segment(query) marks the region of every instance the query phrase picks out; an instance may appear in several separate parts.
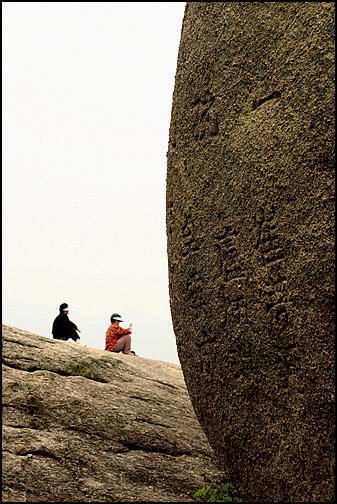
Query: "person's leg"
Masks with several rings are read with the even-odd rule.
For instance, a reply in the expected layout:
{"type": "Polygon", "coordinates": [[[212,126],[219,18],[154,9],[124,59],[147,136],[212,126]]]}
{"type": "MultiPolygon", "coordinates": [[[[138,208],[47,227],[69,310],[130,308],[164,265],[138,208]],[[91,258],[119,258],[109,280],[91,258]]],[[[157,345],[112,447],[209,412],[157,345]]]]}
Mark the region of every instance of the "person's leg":
{"type": "Polygon", "coordinates": [[[88,345],[83,344],[78,336],[77,339],[75,342],[77,344],[81,346],[85,347],[88,345]]]}
{"type": "Polygon", "coordinates": [[[62,335],[62,339],[68,340],[70,337],[76,343],[82,346],[87,346],[81,343],[80,338],[75,328],[67,328],[62,335]]]}
{"type": "Polygon", "coordinates": [[[66,339],[67,340],[70,338],[74,340],[76,343],[76,341],[79,337],[78,334],[74,328],[67,328],[62,334],[62,339],[66,339]]]}
{"type": "Polygon", "coordinates": [[[53,333],[53,339],[61,340],[63,341],[67,341],[68,338],[63,336],[64,335],[54,335],[53,333]]]}
{"type": "Polygon", "coordinates": [[[131,352],[131,335],[129,334],[130,335],[125,335],[119,338],[117,342],[117,344],[114,350],[112,351],[117,352],[123,351],[122,352],[125,354],[129,355],[133,355],[131,352]]]}

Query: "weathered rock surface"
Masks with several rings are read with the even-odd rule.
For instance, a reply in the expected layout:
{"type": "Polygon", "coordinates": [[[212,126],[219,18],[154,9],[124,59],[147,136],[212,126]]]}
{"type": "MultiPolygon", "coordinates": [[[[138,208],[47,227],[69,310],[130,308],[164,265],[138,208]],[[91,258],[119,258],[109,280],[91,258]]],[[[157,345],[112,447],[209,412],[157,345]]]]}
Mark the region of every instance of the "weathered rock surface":
{"type": "Polygon", "coordinates": [[[168,154],[167,189],[167,228],[171,310],[180,361],[194,409],[216,455],[245,500],[256,501],[329,501],[334,499],[333,469],[334,459],[334,356],[333,294],[334,246],[334,3],[320,2],[187,2],[183,23],[173,99],[168,154]]]}
{"type": "Polygon", "coordinates": [[[50,339],[3,324],[3,501],[91,502],[124,501],[172,502],[191,501],[191,493],[207,483],[218,485],[224,480],[224,474],[216,466],[215,456],[194,414],[179,365],[153,360],[115,354],[91,348],[82,348],[74,344],[50,339]],[[89,377],[67,375],[65,367],[71,368],[80,363],[85,370],[92,366],[89,377]]]}

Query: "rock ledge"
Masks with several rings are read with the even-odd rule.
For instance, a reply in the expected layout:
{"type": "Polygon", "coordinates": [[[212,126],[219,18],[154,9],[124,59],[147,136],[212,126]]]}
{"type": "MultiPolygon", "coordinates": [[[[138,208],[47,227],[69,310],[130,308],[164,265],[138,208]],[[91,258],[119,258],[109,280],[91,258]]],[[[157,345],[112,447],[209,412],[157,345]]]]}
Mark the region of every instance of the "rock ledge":
{"type": "Polygon", "coordinates": [[[122,501],[175,502],[192,501],[191,493],[206,484],[220,485],[225,475],[217,468],[215,456],[194,414],[179,365],[167,362],[121,355],[51,339],[3,324],[3,502],[48,501],[84,502],[89,501],[122,501]],[[71,368],[79,364],[85,369],[93,369],[88,377],[68,375],[65,367],[71,368]]]}

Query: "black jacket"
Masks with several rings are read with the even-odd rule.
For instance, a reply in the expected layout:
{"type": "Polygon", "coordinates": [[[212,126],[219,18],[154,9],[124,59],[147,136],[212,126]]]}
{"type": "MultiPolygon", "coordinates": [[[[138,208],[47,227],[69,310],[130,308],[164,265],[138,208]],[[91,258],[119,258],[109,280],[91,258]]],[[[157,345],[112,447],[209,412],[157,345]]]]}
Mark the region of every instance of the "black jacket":
{"type": "Polygon", "coordinates": [[[52,332],[53,336],[60,336],[66,329],[71,328],[77,328],[76,324],[75,324],[69,320],[68,315],[64,313],[60,313],[55,319],[53,323],[52,332]]]}

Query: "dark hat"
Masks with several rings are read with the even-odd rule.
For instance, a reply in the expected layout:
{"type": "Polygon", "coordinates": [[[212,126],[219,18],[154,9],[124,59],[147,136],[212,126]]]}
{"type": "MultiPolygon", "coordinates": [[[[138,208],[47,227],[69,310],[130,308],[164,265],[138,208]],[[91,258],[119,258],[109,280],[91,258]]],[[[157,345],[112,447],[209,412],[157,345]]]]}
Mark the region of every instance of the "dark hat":
{"type": "Polygon", "coordinates": [[[111,316],[110,320],[111,320],[112,323],[115,320],[122,322],[123,322],[122,318],[121,318],[120,314],[117,313],[113,313],[111,316]]]}

